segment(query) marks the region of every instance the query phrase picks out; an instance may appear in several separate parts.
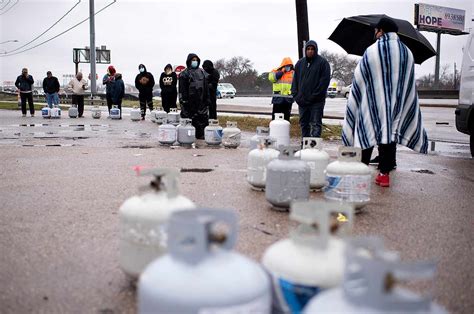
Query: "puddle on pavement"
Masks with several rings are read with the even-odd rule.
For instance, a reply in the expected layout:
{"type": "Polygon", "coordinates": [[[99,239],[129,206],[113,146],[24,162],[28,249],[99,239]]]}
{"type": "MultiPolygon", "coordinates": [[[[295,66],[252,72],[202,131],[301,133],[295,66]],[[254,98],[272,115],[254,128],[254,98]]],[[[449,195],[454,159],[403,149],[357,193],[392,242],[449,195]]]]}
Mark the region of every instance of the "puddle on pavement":
{"type": "Polygon", "coordinates": [[[430,174],[433,175],[436,174],[432,171],[427,169],[412,169],[411,172],[426,174],[430,174]]]}
{"type": "Polygon", "coordinates": [[[202,173],[206,173],[214,171],[214,169],[208,168],[182,168],[181,167],[180,172],[185,172],[202,173]]]}
{"type": "Polygon", "coordinates": [[[154,146],[146,145],[124,145],[126,146],[121,146],[121,148],[125,148],[142,149],[148,149],[155,148],[154,146]]]}

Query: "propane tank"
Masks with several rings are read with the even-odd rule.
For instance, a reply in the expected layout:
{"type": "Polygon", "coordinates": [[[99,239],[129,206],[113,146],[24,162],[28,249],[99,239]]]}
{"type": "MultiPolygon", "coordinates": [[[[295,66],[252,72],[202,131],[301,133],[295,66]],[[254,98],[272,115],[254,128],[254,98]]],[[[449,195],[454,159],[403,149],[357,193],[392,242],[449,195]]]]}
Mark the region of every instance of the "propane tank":
{"type": "Polygon", "coordinates": [[[384,250],[381,241],[376,242],[374,238],[359,238],[349,241],[346,247],[346,262],[344,280],[341,287],[323,291],[312,299],[304,310],[306,314],[331,312],[337,313],[360,314],[391,313],[430,313],[435,314],[448,313],[445,309],[432,301],[432,294],[420,296],[404,288],[395,287],[401,281],[405,282],[416,279],[433,280],[436,266],[431,262],[401,263],[396,253],[384,250]],[[374,248],[376,252],[371,252],[374,248]]]}
{"type": "Polygon", "coordinates": [[[158,140],[161,144],[170,145],[171,145],[175,143],[177,139],[177,128],[173,125],[168,122],[166,122],[166,123],[159,126],[158,131],[158,140]]]}
{"type": "Polygon", "coordinates": [[[99,106],[97,105],[95,105],[91,110],[92,114],[92,118],[96,119],[100,119],[101,115],[101,111],[99,106]]]}
{"type": "Polygon", "coordinates": [[[51,117],[51,110],[46,104],[41,110],[42,116],[43,118],[48,119],[51,117]]]}
{"type": "Polygon", "coordinates": [[[235,244],[237,236],[237,215],[233,212],[222,210],[198,209],[198,210],[177,212],[173,214],[169,222],[168,253],[150,264],[140,276],[138,288],[138,313],[179,313],[183,314],[200,313],[270,313],[271,301],[271,287],[267,275],[260,265],[238,253],[231,251],[235,244]],[[218,225],[227,226],[229,230],[227,234],[220,234],[215,230],[218,225]]]}
{"type": "Polygon", "coordinates": [[[342,281],[345,263],[345,243],[341,238],[333,235],[343,236],[351,232],[352,226],[354,209],[351,205],[325,201],[311,201],[307,202],[292,202],[290,219],[301,223],[298,227],[290,233],[290,238],[278,241],[266,250],[262,259],[262,264],[271,276],[273,285],[273,313],[300,313],[310,299],[322,290],[338,286],[342,281]],[[335,217],[344,217],[339,220],[335,217]]]}
{"type": "Polygon", "coordinates": [[[78,110],[77,105],[73,104],[72,104],[68,111],[68,114],[70,118],[77,118],[78,116],[78,110]]]}
{"type": "Polygon", "coordinates": [[[369,167],[361,162],[361,148],[340,146],[338,152],[338,160],[329,164],[326,169],[326,176],[328,183],[324,190],[324,194],[327,199],[352,203],[356,207],[356,211],[366,205],[370,200],[371,175],[371,171],[369,167]]]}
{"type": "Polygon", "coordinates": [[[254,136],[253,135],[249,141],[249,146],[250,150],[252,150],[258,148],[260,141],[261,138],[264,138],[269,136],[269,128],[267,127],[258,126],[256,129],[256,133],[254,136]]]}
{"type": "Polygon", "coordinates": [[[205,127],[204,134],[205,132],[205,140],[206,144],[213,146],[217,146],[221,144],[222,142],[223,132],[223,128],[219,125],[219,121],[214,119],[210,119],[209,121],[209,125],[205,127]]]}
{"type": "Polygon", "coordinates": [[[322,144],[323,140],[321,138],[305,137],[303,139],[303,149],[295,154],[296,157],[299,157],[309,165],[311,169],[311,176],[310,185],[311,189],[320,189],[326,185],[326,180],[325,171],[327,166],[329,162],[329,154],[322,149],[322,144]]]}
{"type": "Polygon", "coordinates": [[[191,119],[182,118],[180,121],[180,125],[177,128],[177,140],[180,144],[185,145],[190,145],[194,143],[196,139],[195,134],[195,128],[191,123],[191,119]]]}
{"type": "Polygon", "coordinates": [[[280,153],[279,151],[272,148],[275,140],[270,137],[264,137],[260,139],[260,143],[258,148],[251,150],[248,155],[247,164],[247,179],[248,183],[252,186],[252,189],[262,191],[265,189],[266,177],[266,168],[269,162],[277,158],[280,153]]]}
{"type": "Polygon", "coordinates": [[[298,148],[287,146],[288,147],[280,146],[280,153],[278,158],[270,162],[267,166],[265,192],[266,200],[272,204],[274,209],[284,211],[288,209],[292,201],[299,200],[308,200],[310,192],[310,168],[305,162],[294,156],[295,150],[296,152],[298,148]]]}
{"type": "Polygon", "coordinates": [[[276,113],[274,120],[270,122],[269,129],[270,129],[269,133],[270,137],[276,138],[276,146],[277,148],[282,145],[285,146],[290,146],[290,122],[284,119],[284,113],[276,113]]]}
{"type": "Polygon", "coordinates": [[[155,122],[160,125],[166,123],[168,118],[168,113],[165,111],[164,111],[162,107],[158,107],[155,113],[155,122]]]}
{"type": "Polygon", "coordinates": [[[166,252],[167,244],[167,231],[165,225],[172,213],[181,210],[187,210],[195,208],[193,202],[178,193],[177,178],[179,171],[172,169],[156,169],[143,174],[146,175],[152,174],[154,177],[150,184],[152,191],[139,196],[134,196],[126,200],[120,208],[119,212],[120,224],[120,254],[119,259],[121,268],[132,277],[137,277],[149,263],[166,252]]]}
{"type": "Polygon", "coordinates": [[[179,125],[180,115],[177,110],[177,108],[170,108],[170,111],[167,116],[168,116],[168,123],[172,124],[175,126],[179,125]]]}
{"type": "Polygon", "coordinates": [[[109,114],[111,119],[120,119],[121,117],[121,111],[118,107],[114,105],[110,110],[110,114],[109,114]]]}
{"type": "Polygon", "coordinates": [[[240,145],[241,139],[241,131],[237,126],[237,122],[229,121],[227,121],[226,126],[227,127],[223,129],[223,133],[222,142],[224,147],[227,148],[236,148],[240,145]]]}
{"type": "Polygon", "coordinates": [[[150,113],[150,118],[151,122],[156,123],[156,114],[157,110],[155,109],[153,109],[150,113]]]}
{"type": "Polygon", "coordinates": [[[130,112],[130,117],[132,121],[140,121],[141,119],[141,110],[137,107],[136,106],[132,108],[130,112]]]}
{"type": "Polygon", "coordinates": [[[51,110],[51,118],[54,119],[60,119],[61,117],[61,109],[58,105],[54,105],[52,109],[51,110]]]}

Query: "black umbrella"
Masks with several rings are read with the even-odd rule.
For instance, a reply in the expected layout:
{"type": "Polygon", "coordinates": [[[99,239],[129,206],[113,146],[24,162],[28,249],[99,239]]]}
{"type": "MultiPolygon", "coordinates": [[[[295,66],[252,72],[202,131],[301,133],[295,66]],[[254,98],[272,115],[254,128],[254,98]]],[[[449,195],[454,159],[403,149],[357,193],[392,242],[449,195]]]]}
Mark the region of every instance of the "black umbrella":
{"type": "Polygon", "coordinates": [[[342,20],[329,38],[331,40],[338,44],[349,54],[362,55],[368,47],[374,43],[374,30],[375,26],[382,17],[390,18],[397,24],[399,29],[397,34],[399,35],[401,41],[410,49],[414,56],[415,63],[420,64],[431,57],[436,55],[436,52],[427,39],[406,20],[396,19],[383,14],[379,15],[362,15],[349,17],[342,20]]]}

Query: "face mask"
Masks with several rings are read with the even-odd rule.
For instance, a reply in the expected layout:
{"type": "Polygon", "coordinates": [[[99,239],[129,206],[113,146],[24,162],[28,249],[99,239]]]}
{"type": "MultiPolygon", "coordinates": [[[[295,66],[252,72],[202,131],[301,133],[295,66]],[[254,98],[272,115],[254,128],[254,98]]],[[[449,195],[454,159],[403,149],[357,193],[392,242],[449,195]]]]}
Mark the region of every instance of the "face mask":
{"type": "Polygon", "coordinates": [[[140,73],[142,73],[146,70],[143,68],[141,68],[139,69],[140,73]]]}
{"type": "Polygon", "coordinates": [[[288,72],[292,69],[291,68],[290,66],[286,66],[285,68],[286,72],[288,72]]]}
{"type": "Polygon", "coordinates": [[[193,68],[197,68],[198,66],[198,61],[192,61],[191,64],[192,69],[193,68]]]}

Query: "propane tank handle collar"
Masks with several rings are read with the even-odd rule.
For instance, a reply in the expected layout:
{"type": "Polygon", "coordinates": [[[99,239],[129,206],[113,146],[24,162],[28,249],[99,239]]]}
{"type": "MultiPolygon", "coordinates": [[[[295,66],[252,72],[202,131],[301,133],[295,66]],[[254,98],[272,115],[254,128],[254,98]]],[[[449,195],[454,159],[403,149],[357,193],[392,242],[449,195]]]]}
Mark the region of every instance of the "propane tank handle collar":
{"type": "Polygon", "coordinates": [[[179,191],[178,186],[178,180],[179,172],[177,169],[169,168],[158,168],[149,170],[143,172],[140,174],[146,176],[151,175],[155,178],[150,182],[150,186],[156,191],[166,191],[168,197],[172,198],[177,196],[179,191]]]}

